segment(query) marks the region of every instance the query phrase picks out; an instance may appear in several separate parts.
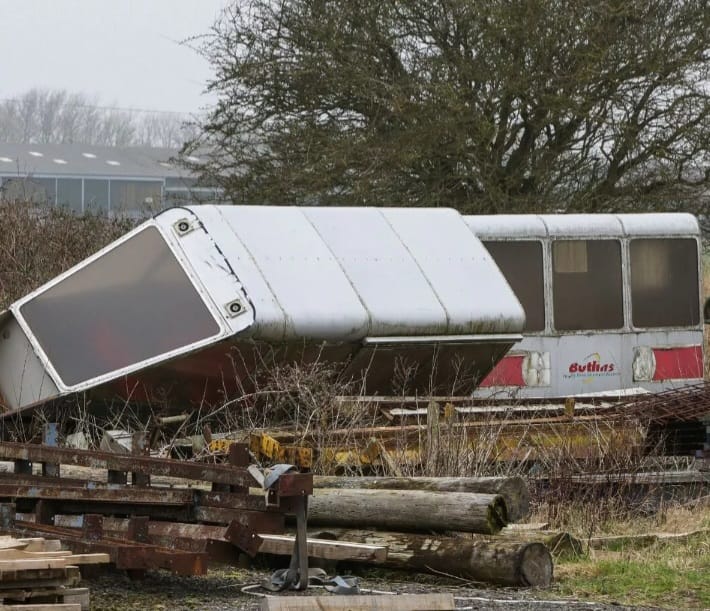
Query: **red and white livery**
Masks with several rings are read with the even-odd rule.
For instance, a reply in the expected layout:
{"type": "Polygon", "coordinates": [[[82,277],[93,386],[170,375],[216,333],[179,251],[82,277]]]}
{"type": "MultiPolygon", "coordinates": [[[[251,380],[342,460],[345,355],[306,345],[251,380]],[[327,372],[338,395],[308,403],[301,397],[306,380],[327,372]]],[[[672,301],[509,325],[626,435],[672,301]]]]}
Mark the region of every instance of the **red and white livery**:
{"type": "Polygon", "coordinates": [[[560,397],[637,388],[659,391],[701,381],[704,373],[700,230],[695,216],[681,213],[651,214],[543,215],[468,216],[465,221],[488,249],[527,312],[524,337],[482,381],[475,394],[480,397],[519,398],[560,397]]]}

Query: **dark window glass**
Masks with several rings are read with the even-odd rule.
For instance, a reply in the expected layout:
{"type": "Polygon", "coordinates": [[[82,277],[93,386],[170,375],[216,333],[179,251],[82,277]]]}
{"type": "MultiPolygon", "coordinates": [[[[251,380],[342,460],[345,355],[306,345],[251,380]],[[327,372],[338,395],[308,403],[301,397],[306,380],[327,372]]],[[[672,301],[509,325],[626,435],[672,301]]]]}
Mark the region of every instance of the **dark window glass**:
{"type": "Polygon", "coordinates": [[[55,179],[39,178],[7,178],[3,179],[1,197],[6,201],[11,201],[28,202],[39,205],[53,205],[55,201],[55,179]]]}
{"type": "Polygon", "coordinates": [[[98,179],[85,179],[84,186],[84,210],[88,212],[99,213],[106,213],[109,208],[109,181],[98,179]]]}
{"type": "Polygon", "coordinates": [[[697,242],[693,239],[634,239],[630,243],[632,321],[635,327],[695,326],[699,324],[700,319],[697,242]]]}
{"type": "Polygon", "coordinates": [[[65,179],[61,178],[57,180],[57,203],[58,205],[67,207],[77,212],[82,213],[82,179],[65,179]]]}
{"type": "Polygon", "coordinates": [[[42,187],[46,196],[46,204],[53,205],[56,201],[56,183],[57,181],[53,178],[34,178],[33,181],[42,187]]]}
{"type": "Polygon", "coordinates": [[[217,334],[220,328],[156,228],[148,228],[34,298],[22,306],[20,311],[59,375],[66,385],[71,386],[171,351],[217,334]]]}
{"type": "Polygon", "coordinates": [[[110,208],[112,212],[120,214],[129,211],[137,211],[149,214],[160,209],[162,182],[118,180],[111,180],[110,189],[110,208]]]}
{"type": "Polygon", "coordinates": [[[199,183],[198,179],[193,178],[181,177],[169,177],[165,179],[165,188],[188,189],[197,186],[199,183]]]}
{"type": "Polygon", "coordinates": [[[545,325],[544,306],[544,291],[542,245],[536,241],[499,241],[497,242],[484,242],[484,244],[499,267],[522,305],[526,315],[525,331],[542,331],[545,325]]]}
{"type": "Polygon", "coordinates": [[[623,313],[621,247],[619,240],[557,240],[552,244],[553,266],[553,293],[554,327],[558,330],[583,330],[616,329],[623,327],[623,313]]]}

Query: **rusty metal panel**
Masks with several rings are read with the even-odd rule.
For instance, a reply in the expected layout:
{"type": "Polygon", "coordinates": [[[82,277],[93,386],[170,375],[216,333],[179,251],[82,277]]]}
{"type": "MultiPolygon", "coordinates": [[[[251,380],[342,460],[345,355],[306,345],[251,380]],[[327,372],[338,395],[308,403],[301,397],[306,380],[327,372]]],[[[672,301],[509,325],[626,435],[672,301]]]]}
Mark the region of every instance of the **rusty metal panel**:
{"type": "Polygon", "coordinates": [[[313,494],[313,474],[309,473],[284,473],[278,478],[276,486],[277,493],[280,497],[307,496],[313,494]]]}
{"type": "Polygon", "coordinates": [[[218,464],[194,463],[169,459],[116,454],[105,452],[51,447],[33,444],[23,444],[3,441],[0,445],[0,458],[8,460],[29,460],[35,462],[44,462],[68,464],[102,469],[131,472],[228,484],[238,486],[248,486],[253,484],[253,478],[244,468],[218,464]]]}
{"type": "Polygon", "coordinates": [[[107,553],[118,568],[135,570],[163,568],[180,575],[203,575],[207,573],[207,554],[165,548],[143,543],[132,543],[123,539],[103,536],[103,533],[95,539],[85,538],[80,530],[18,521],[15,528],[18,532],[31,533],[42,536],[46,535],[60,539],[76,553],[90,553],[94,552],[107,553]]]}
{"type": "Polygon", "coordinates": [[[223,536],[229,541],[251,556],[255,556],[258,551],[261,544],[259,533],[283,533],[285,529],[285,523],[284,516],[280,514],[271,514],[260,512],[243,512],[232,521],[223,536]]]}

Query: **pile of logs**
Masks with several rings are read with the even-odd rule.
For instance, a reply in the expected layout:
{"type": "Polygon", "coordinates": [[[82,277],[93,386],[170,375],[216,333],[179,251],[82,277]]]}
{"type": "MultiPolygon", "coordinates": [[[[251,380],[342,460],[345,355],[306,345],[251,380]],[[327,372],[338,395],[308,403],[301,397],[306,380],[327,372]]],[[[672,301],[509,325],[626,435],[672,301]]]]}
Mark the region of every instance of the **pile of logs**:
{"type": "Polygon", "coordinates": [[[521,536],[499,534],[512,518],[521,519],[528,514],[529,496],[525,481],[520,477],[456,478],[430,478],[322,477],[314,476],[314,492],[309,507],[310,532],[315,537],[386,546],[388,550],[384,565],[393,568],[437,573],[508,586],[546,586],[551,583],[553,570],[552,556],[544,542],[521,536]]]}

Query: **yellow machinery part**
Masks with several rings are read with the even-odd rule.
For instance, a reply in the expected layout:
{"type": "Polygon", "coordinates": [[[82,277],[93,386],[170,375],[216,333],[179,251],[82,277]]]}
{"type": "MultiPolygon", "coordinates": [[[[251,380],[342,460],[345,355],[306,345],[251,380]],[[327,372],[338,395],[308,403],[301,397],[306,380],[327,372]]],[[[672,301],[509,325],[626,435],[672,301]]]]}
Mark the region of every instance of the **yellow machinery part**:
{"type": "Polygon", "coordinates": [[[283,445],[271,436],[265,433],[251,433],[249,443],[251,452],[258,457],[266,458],[272,461],[283,463],[292,464],[302,469],[311,469],[313,462],[313,452],[311,448],[299,446],[289,446],[283,445]]]}

